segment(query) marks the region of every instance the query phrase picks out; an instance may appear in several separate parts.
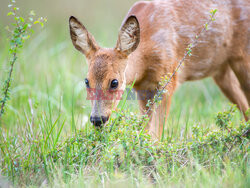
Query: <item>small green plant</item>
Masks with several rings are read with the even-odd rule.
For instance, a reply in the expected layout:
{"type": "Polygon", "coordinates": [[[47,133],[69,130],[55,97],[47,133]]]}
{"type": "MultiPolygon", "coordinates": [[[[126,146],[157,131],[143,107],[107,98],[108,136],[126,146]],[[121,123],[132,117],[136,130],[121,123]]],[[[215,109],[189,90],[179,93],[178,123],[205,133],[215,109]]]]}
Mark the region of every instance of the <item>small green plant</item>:
{"type": "Polygon", "coordinates": [[[46,22],[46,19],[42,17],[35,20],[34,19],[35,14],[34,11],[30,11],[28,18],[21,17],[18,13],[19,9],[16,5],[16,1],[15,0],[11,0],[9,5],[7,6],[10,8],[10,12],[8,12],[7,16],[12,16],[13,20],[13,23],[6,27],[6,29],[10,34],[10,40],[9,57],[10,55],[9,62],[9,69],[8,74],[3,86],[2,90],[2,94],[0,102],[0,121],[3,114],[4,114],[6,102],[10,97],[10,93],[9,95],[11,85],[13,70],[14,70],[14,66],[17,60],[19,51],[23,46],[26,40],[30,38],[30,34],[33,32],[32,27],[36,24],[40,24],[42,28],[44,26],[44,22],[46,22]]]}
{"type": "MultiPolygon", "coordinates": [[[[44,133],[39,131],[35,133],[34,139],[27,137],[17,137],[9,135],[3,135],[2,142],[0,142],[0,154],[3,158],[0,162],[1,172],[5,175],[13,178],[13,183],[21,182],[25,185],[30,185],[31,180],[37,184],[43,182],[45,178],[52,183],[56,173],[61,172],[63,177],[63,182],[68,182],[72,179],[72,175],[78,175],[82,173],[93,174],[97,173],[99,178],[98,182],[102,181],[102,173],[108,179],[120,173],[126,176],[134,179],[138,178],[138,172],[143,177],[149,178],[153,182],[166,179],[173,176],[181,179],[183,175],[183,169],[189,169],[193,174],[197,174],[197,168],[210,171],[218,168],[217,174],[222,174],[228,161],[233,161],[245,168],[247,161],[244,159],[247,154],[249,143],[249,138],[242,135],[249,127],[249,123],[243,122],[236,124],[230,120],[235,116],[231,107],[228,111],[217,113],[216,122],[225,119],[224,124],[228,129],[225,129],[220,126],[214,129],[207,128],[205,129],[200,126],[195,126],[187,139],[174,141],[164,140],[160,142],[154,141],[143,127],[146,122],[141,124],[140,116],[127,111],[123,112],[118,120],[112,118],[110,122],[105,129],[97,130],[93,127],[87,127],[82,130],[76,130],[74,134],[59,142],[55,142],[49,134],[44,139],[44,133]],[[35,180],[25,174],[30,174],[39,173],[35,180]],[[118,124],[112,125],[115,120],[118,124]],[[112,131],[109,130],[113,125],[112,131]],[[25,181],[22,177],[26,177],[25,181]]],[[[246,176],[247,171],[242,171],[242,176],[246,176]]]]}
{"type": "Polygon", "coordinates": [[[219,127],[227,129],[229,125],[233,122],[231,122],[234,112],[235,114],[236,109],[236,105],[231,105],[231,106],[230,110],[229,110],[225,112],[220,112],[217,114],[216,123],[218,127],[219,125],[219,127]]]}

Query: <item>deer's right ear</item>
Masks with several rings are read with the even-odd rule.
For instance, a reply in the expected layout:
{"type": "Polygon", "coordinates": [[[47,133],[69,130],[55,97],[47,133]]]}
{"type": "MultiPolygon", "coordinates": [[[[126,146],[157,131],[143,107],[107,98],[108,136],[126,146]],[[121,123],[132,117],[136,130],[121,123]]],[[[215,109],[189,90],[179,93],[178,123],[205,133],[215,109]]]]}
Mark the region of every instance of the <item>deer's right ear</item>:
{"type": "Polygon", "coordinates": [[[95,41],[94,37],[90,34],[80,21],[78,21],[75,17],[71,16],[69,19],[70,34],[73,44],[77,50],[78,50],[87,56],[91,54],[92,53],[96,52],[99,47],[95,41]]]}

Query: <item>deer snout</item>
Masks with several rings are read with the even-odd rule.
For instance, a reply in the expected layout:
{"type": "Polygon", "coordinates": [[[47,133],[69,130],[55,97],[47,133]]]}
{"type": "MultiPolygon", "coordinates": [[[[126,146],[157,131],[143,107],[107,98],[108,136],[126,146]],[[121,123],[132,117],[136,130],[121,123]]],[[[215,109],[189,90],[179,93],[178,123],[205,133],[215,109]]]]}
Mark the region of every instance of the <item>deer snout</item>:
{"type": "Polygon", "coordinates": [[[96,127],[100,127],[107,122],[109,118],[108,117],[100,116],[102,117],[95,116],[91,116],[90,119],[91,123],[96,127]]]}

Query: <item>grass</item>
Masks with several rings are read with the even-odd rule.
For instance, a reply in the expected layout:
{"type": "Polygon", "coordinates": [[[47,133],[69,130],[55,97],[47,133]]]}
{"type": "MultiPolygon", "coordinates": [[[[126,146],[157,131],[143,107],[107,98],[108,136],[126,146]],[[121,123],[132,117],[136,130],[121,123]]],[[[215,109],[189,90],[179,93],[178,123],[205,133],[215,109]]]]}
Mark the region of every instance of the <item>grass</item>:
{"type": "MultiPolygon", "coordinates": [[[[83,81],[87,72],[87,67],[82,55],[75,50],[70,40],[67,27],[58,26],[56,27],[48,26],[40,33],[34,36],[22,51],[15,68],[10,100],[0,127],[0,175],[4,177],[12,184],[17,186],[44,187],[91,187],[95,186],[110,187],[136,187],[141,186],[150,187],[154,186],[187,187],[249,187],[249,138],[240,137],[250,123],[241,122],[242,117],[238,111],[234,113],[225,112],[223,116],[216,116],[217,113],[229,108],[228,102],[215,85],[211,79],[185,84],[178,89],[174,96],[163,142],[157,142],[152,140],[145,130],[141,129],[143,122],[138,114],[138,108],[135,101],[127,101],[123,111],[115,113],[120,116],[113,127],[112,131],[109,131],[116,118],[115,114],[108,126],[101,131],[95,130],[89,122],[90,102],[86,100],[86,93],[83,81]],[[220,127],[216,121],[221,118],[225,123],[220,127]]],[[[5,33],[1,31],[0,50],[0,76],[1,84],[6,76],[8,51],[8,41],[3,40],[5,33]]],[[[104,36],[100,43],[110,46],[112,42],[104,36]]],[[[106,34],[96,32],[100,39],[106,34]]],[[[0,176],[0,188],[3,181],[0,176]]]]}

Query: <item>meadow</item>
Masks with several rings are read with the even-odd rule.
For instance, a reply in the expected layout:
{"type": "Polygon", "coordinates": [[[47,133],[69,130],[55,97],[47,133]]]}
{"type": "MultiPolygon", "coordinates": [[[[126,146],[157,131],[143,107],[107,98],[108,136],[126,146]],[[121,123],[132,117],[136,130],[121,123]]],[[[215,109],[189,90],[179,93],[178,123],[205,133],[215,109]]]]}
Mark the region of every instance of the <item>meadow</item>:
{"type": "MultiPolygon", "coordinates": [[[[10,94],[10,99],[7,104],[5,112],[0,122],[0,187],[5,183],[19,187],[160,187],[249,187],[250,183],[249,168],[249,137],[243,136],[244,131],[249,128],[250,122],[245,122],[240,112],[231,105],[211,79],[186,83],[179,87],[174,96],[163,139],[159,141],[153,140],[143,128],[145,123],[141,118],[136,101],[126,100],[125,96],[109,123],[103,130],[97,130],[89,123],[89,116],[91,109],[90,101],[86,100],[86,93],[84,81],[87,71],[87,66],[84,56],[74,49],[70,39],[68,24],[69,15],[77,16],[93,34],[102,46],[111,47],[115,45],[119,28],[123,18],[134,0],[126,1],[99,1],[78,0],[71,2],[58,0],[51,2],[47,0],[39,2],[24,0],[16,2],[21,14],[25,14],[31,10],[35,11],[38,15],[47,17],[48,21],[42,29],[36,26],[35,32],[20,51],[15,65],[10,94]]],[[[0,30],[0,83],[1,89],[9,69],[9,33],[4,29],[12,20],[7,15],[9,2],[5,0],[1,5],[0,30]]]]}

